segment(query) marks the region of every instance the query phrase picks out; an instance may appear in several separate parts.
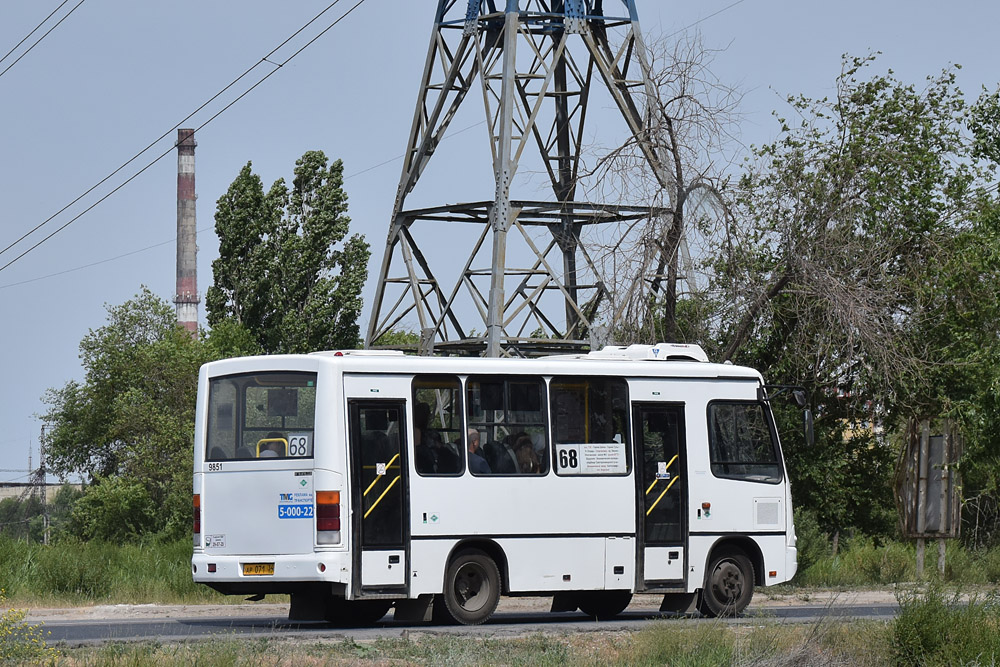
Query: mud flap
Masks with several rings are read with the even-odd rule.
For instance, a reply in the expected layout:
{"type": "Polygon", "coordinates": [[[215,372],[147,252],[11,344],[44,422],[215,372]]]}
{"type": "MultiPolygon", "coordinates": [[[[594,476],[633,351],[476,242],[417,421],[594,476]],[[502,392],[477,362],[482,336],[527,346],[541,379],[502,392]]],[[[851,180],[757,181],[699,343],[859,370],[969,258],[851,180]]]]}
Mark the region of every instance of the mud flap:
{"type": "Polygon", "coordinates": [[[415,599],[404,599],[395,601],[395,609],[393,617],[394,621],[417,622],[430,622],[432,619],[432,602],[435,596],[428,594],[424,594],[415,599]]]}
{"type": "Polygon", "coordinates": [[[325,608],[326,598],[321,595],[313,593],[294,593],[290,595],[290,604],[288,617],[290,621],[325,621],[325,608]]]}
{"type": "Polygon", "coordinates": [[[659,611],[683,614],[692,613],[696,611],[699,600],[700,592],[693,593],[669,593],[665,595],[661,604],[659,611]]]}

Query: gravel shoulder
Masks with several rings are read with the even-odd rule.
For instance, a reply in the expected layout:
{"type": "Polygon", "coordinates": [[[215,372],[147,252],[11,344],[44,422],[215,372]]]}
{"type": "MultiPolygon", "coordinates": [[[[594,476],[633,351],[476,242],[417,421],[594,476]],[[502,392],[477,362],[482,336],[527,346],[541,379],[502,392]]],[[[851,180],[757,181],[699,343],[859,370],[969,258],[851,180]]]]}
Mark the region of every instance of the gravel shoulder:
{"type": "MultiPolygon", "coordinates": [[[[125,604],[56,608],[29,608],[26,620],[31,623],[88,620],[143,619],[156,620],[185,618],[287,616],[288,603],[269,603],[265,602],[234,604],[195,604],[189,605],[125,604]]],[[[896,594],[890,590],[821,591],[813,590],[774,594],[765,590],[756,593],[748,611],[785,607],[821,607],[871,604],[876,605],[896,603],[896,594]]],[[[543,612],[549,609],[552,598],[544,597],[501,598],[497,612],[543,612]]],[[[658,609],[662,595],[640,595],[634,596],[630,609],[658,609]]]]}

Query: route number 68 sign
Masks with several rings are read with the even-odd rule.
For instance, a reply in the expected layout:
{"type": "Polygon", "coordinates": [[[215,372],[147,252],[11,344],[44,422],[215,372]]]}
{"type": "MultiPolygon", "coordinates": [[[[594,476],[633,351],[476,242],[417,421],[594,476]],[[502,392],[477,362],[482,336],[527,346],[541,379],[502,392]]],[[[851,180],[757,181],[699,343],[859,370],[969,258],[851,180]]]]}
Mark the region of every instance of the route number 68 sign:
{"type": "Polygon", "coordinates": [[[612,443],[564,443],[555,445],[557,474],[565,476],[582,475],[626,474],[627,468],[624,443],[610,442],[612,443]]]}

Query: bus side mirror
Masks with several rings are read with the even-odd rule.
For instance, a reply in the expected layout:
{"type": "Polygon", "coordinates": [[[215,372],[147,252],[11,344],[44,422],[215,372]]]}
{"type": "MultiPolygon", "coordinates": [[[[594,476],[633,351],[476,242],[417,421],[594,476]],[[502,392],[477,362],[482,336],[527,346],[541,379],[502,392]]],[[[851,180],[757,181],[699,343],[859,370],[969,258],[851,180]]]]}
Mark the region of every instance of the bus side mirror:
{"type": "Polygon", "coordinates": [[[806,408],[803,412],[803,425],[806,444],[811,449],[814,445],[815,440],[814,433],[813,413],[810,409],[806,408]]]}
{"type": "Polygon", "coordinates": [[[801,409],[806,408],[807,404],[807,399],[805,391],[801,389],[797,389],[792,392],[793,398],[797,406],[801,409]]]}

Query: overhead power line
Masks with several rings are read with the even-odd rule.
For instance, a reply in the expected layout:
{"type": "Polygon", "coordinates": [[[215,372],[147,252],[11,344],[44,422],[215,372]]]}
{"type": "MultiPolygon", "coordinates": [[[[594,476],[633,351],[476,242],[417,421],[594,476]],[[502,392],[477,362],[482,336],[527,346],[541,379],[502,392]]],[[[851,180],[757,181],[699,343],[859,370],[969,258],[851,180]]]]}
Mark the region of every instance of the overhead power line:
{"type": "MultiPolygon", "coordinates": [[[[327,32],[361,5],[366,0],[360,0],[346,12],[284,61],[276,63],[270,59],[276,52],[301,33],[341,1],[335,0],[314,17],[209,99],[89,189],[0,251],[2,255],[71,207],[117,174],[148,151],[154,146],[264,63],[273,65],[274,69],[198,128],[202,128],[241,99],[327,32]]],[[[0,289],[18,286],[77,271],[117,260],[174,242],[175,238],[109,258],[57,272],[18,282],[0,285],[0,289]]],[[[0,268],[2,271],[92,209],[172,151],[173,147],[158,156],[130,178],[51,234],[0,268]]],[[[703,22],[742,4],[745,0],[736,1],[668,35],[667,38],[675,36],[703,22]]],[[[346,176],[345,180],[368,172],[401,159],[402,154],[346,176]]],[[[451,138],[486,122],[481,121],[449,135],[445,139],[451,138]]],[[[32,30],[11,52],[32,35],[32,30]]],[[[65,0],[53,13],[70,0],[65,0]]],[[[209,228],[198,229],[199,234],[209,228]]]]}
{"type": "Polygon", "coordinates": [[[743,3],[746,0],[736,0],[736,1],[688,25],[666,36],[668,38],[673,37],[684,32],[693,27],[743,3]]]}
{"type": "MultiPolygon", "coordinates": [[[[78,8],[82,5],[85,0],[81,0],[30,46],[16,58],[13,62],[0,72],[0,78],[17,64],[21,59],[29,53],[56,28],[78,8]]],[[[37,26],[6,54],[0,60],[0,64],[12,54],[62,8],[70,0],[65,0],[54,10],[37,26]]]]}
{"type": "MultiPolygon", "coordinates": [[[[366,0],[359,0],[350,8],[297,50],[284,60],[276,63],[270,60],[274,54],[331,9],[342,1],[335,0],[332,3],[230,83],[136,154],[78,197],[1,250],[0,256],[7,252],[98,188],[139,158],[162,140],[235,85],[263,63],[271,64],[274,68],[205,121],[195,128],[196,133],[209,124],[246,96],[358,8],[366,0]]],[[[167,150],[159,154],[128,178],[71,219],[0,267],[0,273],[47,241],[118,191],[173,151],[174,147],[170,146],[167,150]]]]}
{"type": "MultiPolygon", "coordinates": [[[[75,267],[12,283],[0,285],[0,290],[23,285],[59,276],[108,263],[176,242],[176,237],[173,238],[107,258],[75,267]]],[[[405,155],[401,154],[397,156],[344,176],[345,181],[369,172],[402,159],[405,155]]],[[[487,121],[480,121],[442,138],[442,142],[459,135],[476,127],[484,125],[487,121]]],[[[198,229],[196,233],[200,234],[213,228],[214,224],[198,229]]]]}

